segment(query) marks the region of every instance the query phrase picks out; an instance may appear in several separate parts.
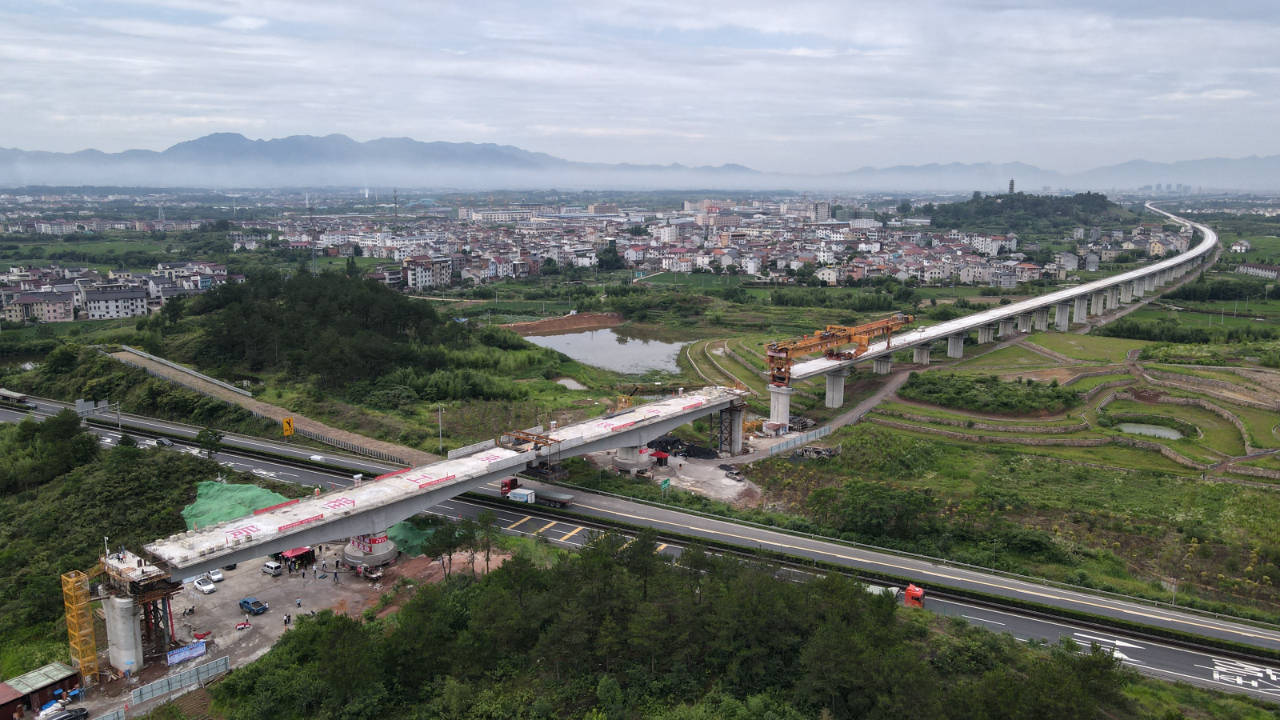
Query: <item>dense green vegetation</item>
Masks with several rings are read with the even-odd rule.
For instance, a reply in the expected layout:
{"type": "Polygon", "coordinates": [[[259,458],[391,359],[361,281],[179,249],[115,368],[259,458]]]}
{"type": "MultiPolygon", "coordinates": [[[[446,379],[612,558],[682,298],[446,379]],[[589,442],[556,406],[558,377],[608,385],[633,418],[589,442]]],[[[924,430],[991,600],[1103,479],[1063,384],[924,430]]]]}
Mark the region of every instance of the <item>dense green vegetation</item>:
{"type": "MultiPolygon", "coordinates": [[[[101,551],[104,535],[113,545],[136,549],[162,535],[185,529],[179,510],[194,499],[196,483],[227,473],[215,463],[183,453],[146,450],[124,443],[108,451],[99,451],[97,439],[80,429],[80,419],[68,410],[42,423],[0,424],[0,470],[5,498],[0,510],[0,676],[11,677],[67,654],[64,630],[60,629],[63,608],[59,577],[64,571],[90,569],[101,551]]],[[[293,487],[272,485],[274,489],[297,495],[293,487]]]]}
{"type": "Polygon", "coordinates": [[[1164,317],[1154,320],[1124,318],[1094,329],[1093,334],[1106,337],[1118,337],[1150,341],[1188,344],[1239,343],[1280,338],[1280,330],[1266,325],[1252,326],[1221,326],[1197,327],[1189,326],[1176,318],[1164,317]]]}
{"type": "Polygon", "coordinates": [[[1066,197],[1030,195],[1022,193],[984,196],[977,192],[969,201],[937,205],[931,212],[932,226],[942,229],[958,229],[999,233],[1011,232],[1042,235],[1069,231],[1077,227],[1116,227],[1135,223],[1138,216],[1109,201],[1105,195],[1089,192],[1066,197]]]}
{"type": "Polygon", "coordinates": [[[413,301],[374,281],[361,280],[334,273],[299,272],[287,278],[265,271],[244,284],[227,284],[200,296],[191,304],[190,313],[200,318],[203,333],[192,353],[198,365],[228,374],[279,369],[310,380],[318,387],[334,388],[346,395],[393,406],[416,400],[469,399],[521,399],[528,393],[511,380],[556,365],[559,355],[530,345],[512,333],[495,328],[477,328],[442,318],[429,304],[413,301]]]}
{"type": "Polygon", "coordinates": [[[301,620],[265,658],[214,686],[215,706],[232,718],[414,717],[419,718],[773,718],[1026,717],[1093,718],[1125,708],[1124,689],[1134,678],[1103,650],[1080,653],[1070,644],[1040,650],[960,623],[930,623],[928,616],[898,609],[890,598],[865,593],[856,583],[835,575],[800,585],[776,580],[769,568],[718,559],[691,548],[678,567],[665,564],[654,554],[655,542],[645,536],[630,544],[615,536],[605,536],[549,569],[539,569],[520,554],[478,582],[462,577],[424,588],[394,617],[370,624],[327,613],[301,620]],[[352,667],[360,668],[361,682],[349,682],[352,667]]]}
{"type": "Polygon", "coordinates": [[[897,394],[904,398],[952,408],[974,411],[1019,414],[1042,412],[1056,413],[1078,404],[1080,397],[1079,392],[1059,386],[1057,382],[1039,383],[1029,379],[1023,382],[1002,382],[995,376],[977,376],[938,372],[924,373],[913,372],[897,394]]]}

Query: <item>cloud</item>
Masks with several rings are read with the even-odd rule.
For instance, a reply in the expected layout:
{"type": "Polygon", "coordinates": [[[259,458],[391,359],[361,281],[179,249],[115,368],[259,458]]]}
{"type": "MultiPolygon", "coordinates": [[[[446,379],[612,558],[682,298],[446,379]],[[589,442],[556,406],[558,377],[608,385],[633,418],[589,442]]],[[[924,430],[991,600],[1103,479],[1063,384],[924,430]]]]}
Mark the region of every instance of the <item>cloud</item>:
{"type": "Polygon", "coordinates": [[[494,0],[484,6],[411,2],[350,3],[343,0],[100,0],[68,9],[57,4],[0,8],[0,82],[7,100],[0,127],[6,145],[49,150],[161,148],[205,130],[252,131],[262,137],[341,132],[358,139],[403,135],[425,140],[501,142],[584,161],[703,164],[740,163],[763,169],[799,172],[937,161],[1019,160],[1066,170],[1144,156],[1155,160],[1280,152],[1269,122],[1280,94],[1280,19],[1258,9],[1208,17],[1200,10],[1146,2],[1115,8],[1101,1],[1034,0],[1013,4],[976,0],[830,2],[795,0],[784,9],[764,0],[619,0],[615,2],[494,0]]]}
{"type": "Polygon", "coordinates": [[[251,31],[258,30],[266,26],[269,21],[264,18],[239,15],[224,19],[216,24],[223,28],[232,30],[251,31]]]}

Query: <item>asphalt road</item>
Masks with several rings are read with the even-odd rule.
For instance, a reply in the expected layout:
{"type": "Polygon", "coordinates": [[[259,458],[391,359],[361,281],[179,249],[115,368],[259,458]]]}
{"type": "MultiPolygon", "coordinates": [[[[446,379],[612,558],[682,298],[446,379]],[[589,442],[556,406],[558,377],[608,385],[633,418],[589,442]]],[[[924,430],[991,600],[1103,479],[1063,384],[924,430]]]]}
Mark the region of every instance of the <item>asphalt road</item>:
{"type": "MultiPolygon", "coordinates": [[[[906,577],[923,586],[972,588],[990,594],[1060,606],[1270,648],[1280,647],[1280,632],[1239,623],[1055,588],[956,567],[711,519],[610,497],[575,491],[574,512],[599,518],[602,523],[618,521],[741,546],[784,552],[850,568],[906,577]]],[[[1274,702],[1280,701],[1280,668],[1249,663],[1124,634],[1076,625],[1067,620],[1044,618],[1014,610],[996,609],[962,601],[930,597],[926,605],[932,612],[959,617],[997,632],[1008,632],[1019,639],[1052,641],[1068,636],[1085,646],[1095,643],[1114,652],[1126,664],[1149,676],[1251,695],[1274,702]]],[[[540,536],[567,547],[581,547],[598,531],[575,522],[514,504],[494,511],[505,533],[540,536]]],[[[329,489],[349,485],[350,477],[332,471],[308,469],[225,451],[214,458],[226,467],[273,479],[329,489]]],[[[486,506],[456,498],[437,505],[432,512],[449,518],[476,517],[486,506]]],[[[119,442],[119,430],[94,428],[105,446],[119,442]]],[[[0,421],[17,421],[29,415],[0,408],[0,421]]],[[[675,557],[682,551],[678,544],[662,544],[658,552],[675,557]]],[[[174,451],[199,453],[192,445],[176,443],[174,451]]],[[[278,452],[274,443],[258,440],[254,443],[278,452]]],[[[499,497],[495,482],[482,491],[499,497]]],[[[382,472],[391,466],[366,468],[371,472],[382,472]]],[[[170,423],[155,422],[169,432],[170,423]]],[[[53,407],[31,414],[40,417],[53,407]]]]}

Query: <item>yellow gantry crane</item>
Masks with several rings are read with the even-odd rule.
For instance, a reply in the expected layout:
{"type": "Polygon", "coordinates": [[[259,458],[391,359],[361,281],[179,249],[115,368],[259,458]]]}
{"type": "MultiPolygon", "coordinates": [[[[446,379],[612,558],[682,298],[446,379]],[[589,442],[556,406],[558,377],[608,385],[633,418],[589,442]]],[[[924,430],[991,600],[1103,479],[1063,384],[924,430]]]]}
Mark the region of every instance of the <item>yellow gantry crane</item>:
{"type": "Polygon", "coordinates": [[[854,359],[868,350],[870,343],[882,339],[889,340],[892,333],[914,321],[915,316],[899,313],[892,317],[857,326],[828,325],[825,329],[798,338],[770,343],[766,350],[771,384],[784,387],[790,385],[793,360],[798,357],[823,351],[827,357],[842,360],[854,359]],[[853,346],[846,350],[838,350],[846,346],[853,346]]]}

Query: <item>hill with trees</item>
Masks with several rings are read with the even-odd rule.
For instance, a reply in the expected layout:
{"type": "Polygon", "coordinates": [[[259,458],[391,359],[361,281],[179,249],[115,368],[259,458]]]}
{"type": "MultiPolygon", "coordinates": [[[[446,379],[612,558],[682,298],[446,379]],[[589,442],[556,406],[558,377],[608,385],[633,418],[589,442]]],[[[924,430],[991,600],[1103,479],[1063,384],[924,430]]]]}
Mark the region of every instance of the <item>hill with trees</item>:
{"type": "Polygon", "coordinates": [[[196,317],[202,334],[181,351],[198,365],[224,377],[257,372],[284,372],[315,387],[333,390],[346,397],[394,406],[415,400],[522,399],[528,392],[513,381],[518,377],[538,377],[561,361],[558,353],[531,345],[510,331],[442,318],[430,304],[408,298],[377,282],[330,272],[314,274],[300,270],[287,278],[273,271],[262,271],[241,284],[226,284],[195,298],[185,312],[196,317]]]}
{"type": "Polygon", "coordinates": [[[1138,222],[1138,215],[1112,202],[1104,194],[1089,192],[1066,197],[1034,195],[1019,193],[999,195],[985,195],[975,192],[970,200],[934,206],[930,213],[932,225],[937,228],[992,233],[1014,232],[1023,235],[1042,235],[1061,234],[1077,227],[1120,227],[1138,222]]]}

